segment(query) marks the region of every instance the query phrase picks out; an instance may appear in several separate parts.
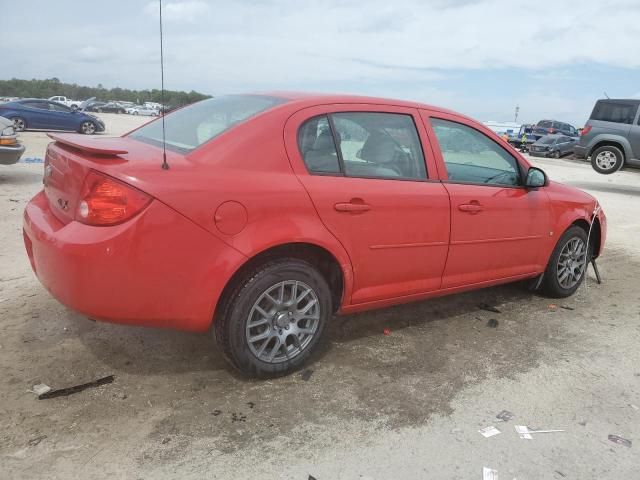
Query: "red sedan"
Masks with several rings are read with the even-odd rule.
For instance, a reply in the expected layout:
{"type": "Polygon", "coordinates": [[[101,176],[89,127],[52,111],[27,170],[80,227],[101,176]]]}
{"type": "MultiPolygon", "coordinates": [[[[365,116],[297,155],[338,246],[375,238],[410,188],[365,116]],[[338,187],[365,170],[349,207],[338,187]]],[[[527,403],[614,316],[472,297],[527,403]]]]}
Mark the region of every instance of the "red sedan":
{"type": "Polygon", "coordinates": [[[283,374],[300,366],[313,351],[333,314],[360,311],[530,278],[551,297],[572,295],[584,279],[588,261],[603,250],[607,221],[596,200],[584,192],[548,180],[544,172],[530,164],[483,125],[457,113],[419,103],[363,97],[280,94],[226,96],[203,101],[166,115],[166,168],[162,168],[163,146],[162,120],[154,121],[120,138],[97,138],[71,134],[53,134],[45,159],[44,189],[29,202],[24,213],[24,240],[32,268],[44,286],[62,303],[95,319],[130,324],[212,332],[222,352],[236,368],[249,375],[264,376],[283,374]]]}

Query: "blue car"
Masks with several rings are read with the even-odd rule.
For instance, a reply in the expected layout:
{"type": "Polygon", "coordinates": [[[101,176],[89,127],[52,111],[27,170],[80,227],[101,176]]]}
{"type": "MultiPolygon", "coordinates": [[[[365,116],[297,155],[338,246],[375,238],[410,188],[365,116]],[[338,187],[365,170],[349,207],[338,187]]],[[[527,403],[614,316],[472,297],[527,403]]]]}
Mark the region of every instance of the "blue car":
{"type": "Polygon", "coordinates": [[[72,131],[87,134],[105,131],[105,125],[99,118],[70,108],[57,102],[37,99],[24,99],[0,104],[0,116],[13,120],[15,131],[33,130],[53,130],[72,131]]]}

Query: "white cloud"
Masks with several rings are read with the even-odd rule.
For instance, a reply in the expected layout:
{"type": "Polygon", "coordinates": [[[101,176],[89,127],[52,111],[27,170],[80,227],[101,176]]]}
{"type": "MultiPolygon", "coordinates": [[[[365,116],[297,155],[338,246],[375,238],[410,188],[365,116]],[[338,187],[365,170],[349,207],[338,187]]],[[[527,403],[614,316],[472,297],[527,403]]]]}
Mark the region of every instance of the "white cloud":
{"type": "MultiPolygon", "coordinates": [[[[210,8],[206,2],[197,0],[186,0],[184,1],[163,2],[162,6],[163,12],[163,20],[170,22],[194,22],[209,12],[210,8]]],[[[155,16],[159,15],[159,2],[157,1],[151,1],[146,5],[145,10],[150,16],[155,16]]]]}

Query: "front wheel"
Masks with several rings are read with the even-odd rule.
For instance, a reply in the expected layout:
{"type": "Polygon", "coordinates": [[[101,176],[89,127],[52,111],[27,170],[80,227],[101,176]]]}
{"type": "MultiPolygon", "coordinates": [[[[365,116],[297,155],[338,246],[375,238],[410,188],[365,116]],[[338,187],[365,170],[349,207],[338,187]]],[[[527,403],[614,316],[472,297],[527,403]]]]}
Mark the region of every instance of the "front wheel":
{"type": "Polygon", "coordinates": [[[89,135],[94,134],[96,131],[96,127],[94,123],[90,121],[83,121],[80,127],[80,132],[84,134],[89,135]]]}
{"type": "Polygon", "coordinates": [[[557,151],[553,152],[553,158],[558,159],[561,157],[560,152],[559,150],[555,150],[557,151]]]}
{"type": "Polygon", "coordinates": [[[624,163],[624,156],[622,151],[615,146],[605,145],[594,150],[591,154],[591,164],[593,169],[599,173],[604,174],[611,174],[621,169],[624,163]]]}
{"type": "Polygon", "coordinates": [[[257,268],[248,274],[243,279],[222,303],[220,312],[213,325],[213,333],[218,346],[233,366],[247,376],[272,377],[287,374],[301,366],[309,357],[319,342],[332,312],[332,303],[330,289],[324,277],[308,262],[291,258],[285,258],[272,261],[257,268]]]}
{"type": "Polygon", "coordinates": [[[571,226],[560,238],[551,256],[543,277],[543,291],[549,296],[556,298],[563,298],[572,295],[578,288],[584,279],[587,267],[590,260],[591,251],[587,242],[587,234],[583,228],[576,226],[571,226]]]}

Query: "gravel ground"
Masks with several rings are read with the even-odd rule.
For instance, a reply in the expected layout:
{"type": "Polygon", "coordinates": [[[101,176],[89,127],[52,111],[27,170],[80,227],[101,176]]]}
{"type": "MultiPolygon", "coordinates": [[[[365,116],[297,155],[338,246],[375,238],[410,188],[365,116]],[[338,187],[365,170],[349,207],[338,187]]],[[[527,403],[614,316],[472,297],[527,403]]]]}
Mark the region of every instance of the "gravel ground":
{"type": "MultiPolygon", "coordinates": [[[[605,284],[597,286],[592,275],[574,297],[556,302],[528,293],[517,284],[334,319],[325,343],[309,365],[308,378],[300,374],[270,381],[246,380],[231,371],[205,335],[95,323],[61,306],[42,288],[31,271],[22,245],[21,216],[26,201],[41,188],[41,164],[20,164],[0,169],[0,366],[0,478],[23,479],[86,477],[133,479],[270,478],[307,480],[310,474],[317,479],[482,479],[482,466],[498,469],[501,479],[640,479],[640,294],[633,285],[640,275],[639,218],[640,172],[628,171],[601,177],[582,161],[534,159],[553,178],[582,188],[598,196],[609,218],[609,240],[599,264],[605,284]],[[40,381],[58,389],[113,374],[115,382],[66,397],[38,401],[28,390],[40,381]],[[532,440],[519,439],[513,425],[566,430],[558,433],[536,434],[532,440]],[[494,424],[502,433],[485,439],[477,429],[494,424]],[[630,448],[607,440],[612,433],[632,441],[630,448]],[[495,418],[502,409],[516,416],[506,423],[495,418]],[[480,303],[495,305],[501,314],[478,309],[480,303]],[[498,320],[495,329],[488,326],[489,320],[498,320]]],[[[146,119],[104,114],[110,135],[123,133],[146,119]]],[[[42,156],[48,139],[41,133],[23,133],[28,156],[42,156]]]]}

